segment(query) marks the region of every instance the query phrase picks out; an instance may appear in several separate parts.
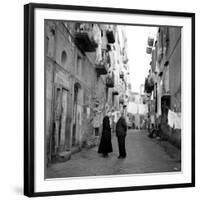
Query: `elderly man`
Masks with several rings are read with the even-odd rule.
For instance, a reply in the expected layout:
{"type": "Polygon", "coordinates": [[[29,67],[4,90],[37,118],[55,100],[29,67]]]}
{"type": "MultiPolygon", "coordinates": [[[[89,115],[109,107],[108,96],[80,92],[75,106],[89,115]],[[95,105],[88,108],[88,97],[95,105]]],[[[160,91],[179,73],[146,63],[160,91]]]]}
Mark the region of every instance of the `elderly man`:
{"type": "Polygon", "coordinates": [[[118,121],[117,120],[116,129],[116,135],[118,140],[119,154],[118,158],[120,159],[121,158],[125,158],[126,156],[125,140],[127,130],[127,126],[126,121],[124,116],[124,112],[122,111],[121,110],[121,115],[118,121]]]}

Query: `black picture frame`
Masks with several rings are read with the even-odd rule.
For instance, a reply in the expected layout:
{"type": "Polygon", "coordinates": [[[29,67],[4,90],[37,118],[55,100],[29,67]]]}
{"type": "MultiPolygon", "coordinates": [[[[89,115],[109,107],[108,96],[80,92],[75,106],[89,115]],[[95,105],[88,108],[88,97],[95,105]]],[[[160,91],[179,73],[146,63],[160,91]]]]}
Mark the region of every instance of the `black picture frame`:
{"type": "Polygon", "coordinates": [[[195,187],[195,13],[177,12],[156,11],[152,10],[142,10],[128,9],[116,8],[94,7],[67,5],[45,4],[41,4],[31,3],[24,6],[24,195],[31,197],[41,196],[64,195],[81,194],[88,193],[111,192],[129,191],[140,190],[158,189],[169,188],[174,188],[195,187]],[[191,99],[192,105],[191,109],[192,123],[191,134],[192,140],[191,159],[192,179],[191,183],[172,184],[162,185],[151,185],[135,186],[127,187],[107,188],[91,189],[77,190],[55,191],[35,192],[34,169],[34,149],[35,141],[34,143],[35,127],[35,107],[34,103],[35,95],[35,82],[36,78],[34,74],[35,72],[35,66],[34,53],[35,47],[34,43],[35,19],[35,9],[38,8],[46,9],[69,10],[89,11],[100,12],[116,13],[129,14],[150,15],[161,16],[175,16],[180,17],[191,18],[192,24],[191,30],[192,38],[191,45],[192,43],[192,49],[191,53],[192,61],[191,65],[192,67],[192,84],[191,82],[192,87],[191,90],[192,94],[191,99]]]}

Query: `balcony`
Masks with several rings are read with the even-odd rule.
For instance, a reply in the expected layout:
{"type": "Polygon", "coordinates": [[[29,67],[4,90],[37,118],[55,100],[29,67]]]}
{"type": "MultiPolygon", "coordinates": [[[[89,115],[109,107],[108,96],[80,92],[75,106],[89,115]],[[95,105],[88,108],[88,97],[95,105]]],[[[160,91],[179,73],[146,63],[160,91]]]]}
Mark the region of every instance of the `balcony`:
{"type": "Polygon", "coordinates": [[[119,95],[119,92],[116,90],[115,90],[111,93],[114,95],[119,95]]]}
{"type": "Polygon", "coordinates": [[[122,58],[123,59],[123,63],[126,64],[127,64],[129,59],[128,58],[127,54],[124,54],[122,58]]]}
{"type": "Polygon", "coordinates": [[[120,97],[119,100],[119,104],[124,104],[125,102],[123,97],[120,97]]]}
{"type": "Polygon", "coordinates": [[[119,92],[117,87],[115,87],[112,92],[113,97],[115,95],[119,95],[119,92]]]}
{"type": "Polygon", "coordinates": [[[147,78],[145,79],[144,92],[149,93],[151,93],[154,89],[154,83],[153,79],[149,79],[147,78]]]}
{"type": "Polygon", "coordinates": [[[102,50],[101,54],[102,52],[101,60],[97,61],[95,65],[95,68],[98,76],[102,75],[106,75],[108,73],[108,69],[110,66],[110,59],[109,55],[106,51],[102,49],[102,50]]]}
{"type": "Polygon", "coordinates": [[[114,86],[114,75],[112,72],[112,74],[107,76],[106,79],[106,84],[107,88],[113,88],[114,86]]]}
{"type": "Polygon", "coordinates": [[[105,46],[107,47],[107,51],[111,51],[112,49],[111,50],[111,46],[112,45],[108,44],[105,46]]]}
{"type": "Polygon", "coordinates": [[[108,72],[108,68],[106,63],[104,62],[98,62],[100,63],[96,63],[95,66],[96,71],[98,76],[102,75],[106,75],[108,72]]]}
{"type": "Polygon", "coordinates": [[[84,52],[94,52],[98,46],[98,45],[94,40],[94,36],[92,24],[77,23],[75,29],[75,41],[76,45],[80,47],[84,52]]]}
{"type": "Polygon", "coordinates": [[[127,56],[125,57],[123,57],[123,63],[126,64],[128,63],[128,59],[127,56]]]}
{"type": "Polygon", "coordinates": [[[148,43],[147,41],[148,45],[148,46],[153,47],[154,41],[154,39],[150,37],[148,37],[148,43]]]}
{"type": "Polygon", "coordinates": [[[120,72],[120,75],[119,73],[120,78],[124,80],[124,72],[120,72]]]}
{"type": "Polygon", "coordinates": [[[146,53],[149,54],[153,53],[152,52],[152,48],[148,47],[146,49],[146,53]]]}
{"type": "Polygon", "coordinates": [[[110,43],[112,44],[115,43],[115,39],[114,35],[113,30],[107,30],[106,33],[107,39],[109,44],[110,43]]]}

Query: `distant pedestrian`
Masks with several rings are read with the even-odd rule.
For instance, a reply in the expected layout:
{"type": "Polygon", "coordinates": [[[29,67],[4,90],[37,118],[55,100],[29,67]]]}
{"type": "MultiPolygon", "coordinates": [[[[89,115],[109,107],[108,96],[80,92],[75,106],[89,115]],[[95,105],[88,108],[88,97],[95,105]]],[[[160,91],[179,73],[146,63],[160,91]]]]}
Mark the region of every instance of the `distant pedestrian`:
{"type": "Polygon", "coordinates": [[[107,157],[109,153],[113,151],[112,147],[111,138],[111,132],[110,121],[108,116],[105,116],[103,120],[103,127],[100,143],[98,151],[98,153],[102,153],[104,157],[107,157]]]}
{"type": "Polygon", "coordinates": [[[125,113],[121,112],[121,115],[118,121],[117,120],[116,129],[116,135],[118,140],[119,154],[118,158],[125,158],[126,156],[125,140],[126,136],[127,129],[127,125],[125,119],[124,114],[125,113]]]}
{"type": "Polygon", "coordinates": [[[92,121],[93,125],[94,131],[95,136],[99,136],[100,122],[100,113],[97,107],[94,114],[93,123],[92,121]]]}

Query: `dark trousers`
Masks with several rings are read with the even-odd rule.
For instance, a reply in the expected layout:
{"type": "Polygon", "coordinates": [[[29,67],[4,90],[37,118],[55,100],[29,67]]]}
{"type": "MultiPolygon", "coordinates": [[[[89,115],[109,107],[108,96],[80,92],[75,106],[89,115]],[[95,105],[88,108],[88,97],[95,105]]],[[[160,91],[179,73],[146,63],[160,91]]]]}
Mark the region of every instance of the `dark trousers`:
{"type": "Polygon", "coordinates": [[[124,157],[126,157],[126,153],[125,142],[125,136],[118,136],[117,139],[118,137],[118,142],[119,152],[119,156],[124,157]]]}

